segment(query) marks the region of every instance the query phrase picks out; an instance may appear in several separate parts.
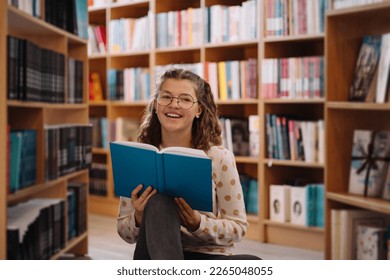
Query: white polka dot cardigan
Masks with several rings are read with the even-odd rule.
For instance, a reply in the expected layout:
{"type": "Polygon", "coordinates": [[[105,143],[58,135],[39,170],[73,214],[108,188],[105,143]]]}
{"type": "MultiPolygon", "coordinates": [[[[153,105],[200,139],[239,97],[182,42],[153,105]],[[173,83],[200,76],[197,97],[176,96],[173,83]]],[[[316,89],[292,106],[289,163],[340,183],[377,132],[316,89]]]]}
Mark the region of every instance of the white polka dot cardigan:
{"type": "MultiPolygon", "coordinates": [[[[246,218],[246,214],[242,189],[235,161],[234,156],[231,152],[220,146],[214,146],[206,153],[212,160],[213,200],[214,212],[200,212],[201,216],[200,228],[193,232],[181,227],[183,251],[229,255],[233,254],[234,244],[239,241],[245,236],[248,224],[246,218]]],[[[117,221],[117,230],[122,239],[131,244],[136,242],[139,229],[135,224],[134,211],[130,198],[120,197],[119,214],[117,221]]]]}

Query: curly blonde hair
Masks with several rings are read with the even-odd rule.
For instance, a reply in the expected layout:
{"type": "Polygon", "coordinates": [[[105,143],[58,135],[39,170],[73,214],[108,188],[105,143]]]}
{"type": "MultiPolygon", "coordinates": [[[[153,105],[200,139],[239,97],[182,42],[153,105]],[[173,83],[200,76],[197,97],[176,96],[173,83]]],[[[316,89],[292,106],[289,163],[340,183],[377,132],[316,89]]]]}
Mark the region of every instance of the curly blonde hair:
{"type": "Polygon", "coordinates": [[[147,143],[158,147],[162,143],[161,126],[157,116],[155,113],[154,102],[160,91],[161,87],[167,79],[173,79],[186,80],[190,81],[193,85],[199,105],[202,111],[202,113],[199,118],[195,118],[192,125],[192,146],[196,149],[200,149],[206,151],[212,146],[222,145],[221,129],[217,109],[209,83],[194,73],[185,69],[169,68],[161,77],[160,83],[157,86],[156,93],[154,97],[145,109],[143,115],[138,133],[138,142],[147,143]]]}

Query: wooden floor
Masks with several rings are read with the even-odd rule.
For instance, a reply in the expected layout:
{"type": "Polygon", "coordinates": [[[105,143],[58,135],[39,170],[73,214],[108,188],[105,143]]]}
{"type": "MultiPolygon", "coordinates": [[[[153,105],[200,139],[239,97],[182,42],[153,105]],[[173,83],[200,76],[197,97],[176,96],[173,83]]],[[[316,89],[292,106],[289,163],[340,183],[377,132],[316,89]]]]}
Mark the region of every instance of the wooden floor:
{"type": "MultiPolygon", "coordinates": [[[[132,259],[134,245],[131,245],[123,241],[116,232],[116,218],[91,214],[89,217],[89,251],[88,255],[80,259],[105,260],[125,260],[132,259]]],[[[320,260],[324,258],[323,252],[306,250],[282,246],[264,243],[249,240],[245,240],[236,245],[236,253],[243,253],[256,255],[265,260],[320,260]]],[[[64,256],[62,259],[75,258],[72,256],[64,256]]]]}

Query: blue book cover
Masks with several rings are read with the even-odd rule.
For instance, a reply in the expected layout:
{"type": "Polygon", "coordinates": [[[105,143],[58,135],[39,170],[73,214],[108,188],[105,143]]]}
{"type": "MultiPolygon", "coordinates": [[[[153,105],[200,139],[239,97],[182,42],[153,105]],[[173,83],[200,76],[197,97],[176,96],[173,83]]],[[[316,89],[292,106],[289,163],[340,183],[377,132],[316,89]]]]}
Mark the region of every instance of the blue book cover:
{"type": "Polygon", "coordinates": [[[159,193],[174,197],[182,197],[193,209],[210,212],[213,210],[212,193],[212,169],[211,160],[203,151],[189,148],[179,147],[171,147],[163,149],[160,151],[154,146],[142,143],[122,141],[110,142],[110,148],[113,173],[115,196],[131,197],[131,191],[141,183],[144,187],[153,186],[159,193]]]}

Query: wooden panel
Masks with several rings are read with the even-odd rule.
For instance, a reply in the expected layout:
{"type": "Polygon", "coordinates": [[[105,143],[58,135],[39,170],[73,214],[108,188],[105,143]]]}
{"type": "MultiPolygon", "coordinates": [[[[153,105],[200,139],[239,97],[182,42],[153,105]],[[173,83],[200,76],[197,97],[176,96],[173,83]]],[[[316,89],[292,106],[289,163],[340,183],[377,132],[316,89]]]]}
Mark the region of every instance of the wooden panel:
{"type": "Polygon", "coordinates": [[[119,203],[119,199],[109,199],[102,197],[92,195],[90,196],[89,205],[89,213],[114,217],[118,216],[119,203]]]}
{"type": "Polygon", "coordinates": [[[268,224],[265,227],[267,242],[272,243],[289,246],[297,247],[305,249],[320,251],[324,250],[324,236],[323,232],[296,228],[289,228],[282,225],[280,226],[273,224],[272,225],[268,224]]]}

